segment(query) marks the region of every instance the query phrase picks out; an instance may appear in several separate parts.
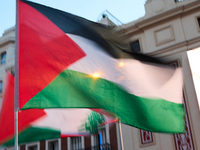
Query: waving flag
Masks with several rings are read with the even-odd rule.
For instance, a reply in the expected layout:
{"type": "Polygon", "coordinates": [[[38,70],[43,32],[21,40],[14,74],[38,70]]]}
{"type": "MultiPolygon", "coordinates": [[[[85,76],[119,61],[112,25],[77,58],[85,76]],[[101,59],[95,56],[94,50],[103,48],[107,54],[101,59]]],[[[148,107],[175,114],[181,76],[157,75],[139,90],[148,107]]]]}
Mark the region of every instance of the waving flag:
{"type": "Polygon", "coordinates": [[[157,132],[180,133],[184,132],[184,112],[182,104],[182,76],[181,67],[175,70],[161,65],[146,64],[135,59],[139,55],[123,52],[127,45],[120,44],[112,30],[104,26],[73,15],[65,12],[28,1],[19,0],[19,17],[18,21],[19,27],[19,36],[18,40],[19,44],[18,62],[19,74],[19,105],[20,109],[40,108],[94,108],[103,109],[113,113],[123,123],[146,130],[157,132]]]}
{"type": "MultiPolygon", "coordinates": [[[[30,142],[39,141],[49,139],[53,139],[62,137],[77,136],[82,136],[92,134],[98,131],[98,126],[109,121],[112,118],[107,115],[102,115],[96,111],[101,112],[98,110],[93,111],[88,109],[47,109],[49,110],[43,109],[31,109],[18,112],[19,120],[18,119],[19,125],[18,124],[19,137],[19,144],[30,142]]],[[[14,145],[14,77],[10,74],[8,74],[6,88],[4,96],[3,101],[2,109],[0,113],[0,146],[9,146],[14,145]]]]}

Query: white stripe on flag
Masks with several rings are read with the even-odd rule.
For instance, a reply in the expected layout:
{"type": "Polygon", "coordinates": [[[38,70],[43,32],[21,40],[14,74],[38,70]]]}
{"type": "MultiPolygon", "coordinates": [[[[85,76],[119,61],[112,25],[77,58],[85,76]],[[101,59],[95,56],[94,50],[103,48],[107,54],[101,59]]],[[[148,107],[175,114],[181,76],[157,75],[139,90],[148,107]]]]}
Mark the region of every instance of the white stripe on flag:
{"type": "Polygon", "coordinates": [[[138,96],[150,98],[154,99],[157,98],[161,98],[173,102],[178,103],[182,103],[182,85],[181,87],[183,81],[182,76],[182,72],[180,68],[176,70],[162,66],[157,66],[149,64],[145,64],[133,59],[116,59],[109,56],[102,48],[92,41],[76,35],[67,34],[70,38],[76,42],[84,51],[86,53],[86,57],[85,57],[71,65],[68,69],[80,72],[91,75],[98,72],[100,77],[105,79],[116,83],[120,85],[124,88],[130,93],[138,96]]]}

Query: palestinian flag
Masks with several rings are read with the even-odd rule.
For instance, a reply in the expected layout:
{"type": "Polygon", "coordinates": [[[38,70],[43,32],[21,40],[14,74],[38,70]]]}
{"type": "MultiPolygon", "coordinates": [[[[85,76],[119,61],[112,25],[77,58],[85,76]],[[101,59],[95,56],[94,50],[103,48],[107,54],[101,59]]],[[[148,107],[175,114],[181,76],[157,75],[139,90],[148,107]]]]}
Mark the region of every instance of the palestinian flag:
{"type": "Polygon", "coordinates": [[[135,58],[140,59],[139,55],[124,52],[127,47],[122,42],[120,45],[118,37],[110,28],[97,23],[92,22],[80,17],[58,10],[28,1],[23,0],[19,0],[18,19],[18,47],[19,97],[19,105],[20,109],[40,108],[92,108],[103,109],[112,113],[121,120],[121,122],[138,128],[154,132],[181,133],[184,131],[184,111],[182,103],[182,75],[181,68],[174,69],[160,65],[154,65],[134,59],[135,58]]]}
{"type": "MultiPolygon", "coordinates": [[[[19,134],[18,136],[19,144],[30,142],[39,141],[49,139],[53,139],[62,137],[81,136],[92,134],[97,132],[100,125],[109,121],[110,117],[97,113],[98,110],[93,111],[88,109],[50,109],[46,110],[38,109],[31,109],[18,112],[18,130],[19,134]]],[[[8,74],[7,81],[6,90],[4,95],[2,109],[0,113],[0,146],[9,146],[14,145],[14,77],[10,74],[8,74]]]]}

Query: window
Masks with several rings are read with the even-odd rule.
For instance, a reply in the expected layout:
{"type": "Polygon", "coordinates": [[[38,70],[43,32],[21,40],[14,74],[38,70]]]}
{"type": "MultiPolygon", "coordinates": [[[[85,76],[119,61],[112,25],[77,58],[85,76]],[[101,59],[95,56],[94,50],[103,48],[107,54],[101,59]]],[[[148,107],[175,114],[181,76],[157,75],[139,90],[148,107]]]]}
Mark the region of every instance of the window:
{"type": "Polygon", "coordinates": [[[26,148],[24,149],[29,150],[39,150],[40,149],[39,146],[39,142],[36,142],[32,143],[26,144],[26,148]]]}
{"type": "Polygon", "coordinates": [[[3,91],[3,82],[4,81],[0,80],[0,93],[4,92],[3,91]]]}
{"type": "Polygon", "coordinates": [[[102,147],[106,145],[107,141],[106,140],[106,130],[105,129],[101,130],[100,136],[102,138],[100,139],[102,147]]]}
{"type": "Polygon", "coordinates": [[[2,52],[4,53],[1,53],[1,64],[7,63],[6,62],[6,52],[2,52]]]}
{"type": "Polygon", "coordinates": [[[94,141],[93,149],[100,149],[100,141],[99,134],[95,135],[93,135],[93,143],[94,141]]]}
{"type": "Polygon", "coordinates": [[[37,145],[32,145],[34,146],[30,146],[29,145],[28,150],[38,150],[38,149],[37,145]]]}
{"type": "Polygon", "coordinates": [[[185,0],[175,0],[175,2],[180,2],[185,0]]]}
{"type": "Polygon", "coordinates": [[[200,17],[198,17],[197,20],[199,28],[200,28],[200,17]]]}
{"type": "Polygon", "coordinates": [[[46,143],[45,150],[60,150],[61,148],[61,139],[53,139],[51,140],[46,140],[46,143]]]}
{"type": "Polygon", "coordinates": [[[48,142],[48,150],[59,150],[58,145],[58,140],[54,140],[56,141],[52,141],[48,142]]]}
{"type": "Polygon", "coordinates": [[[133,52],[137,52],[137,53],[141,51],[140,46],[139,40],[137,40],[135,41],[130,44],[131,48],[131,49],[133,52]]]}
{"type": "Polygon", "coordinates": [[[72,137],[72,150],[77,150],[82,149],[81,137],[72,137]]]}
{"type": "Polygon", "coordinates": [[[99,133],[99,137],[100,149],[102,149],[105,150],[103,149],[108,150],[106,149],[110,150],[112,148],[110,148],[109,133],[109,126],[107,123],[106,125],[101,127],[99,131],[101,131],[99,133]]]}

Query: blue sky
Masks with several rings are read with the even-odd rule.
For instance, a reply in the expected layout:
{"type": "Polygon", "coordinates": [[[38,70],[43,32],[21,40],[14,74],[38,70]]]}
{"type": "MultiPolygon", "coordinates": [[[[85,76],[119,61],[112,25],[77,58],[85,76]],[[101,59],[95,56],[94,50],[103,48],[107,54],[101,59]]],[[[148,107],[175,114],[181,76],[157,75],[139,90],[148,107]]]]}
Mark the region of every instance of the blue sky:
{"type": "MultiPolygon", "coordinates": [[[[45,5],[58,9],[77,15],[93,21],[97,21],[101,14],[106,10],[108,11],[114,16],[121,21],[121,22],[126,23],[133,21],[145,15],[144,5],[146,0],[31,0],[31,1],[45,5]]],[[[1,37],[4,31],[9,28],[15,25],[15,1],[17,0],[0,0],[0,37],[1,37]]]]}

